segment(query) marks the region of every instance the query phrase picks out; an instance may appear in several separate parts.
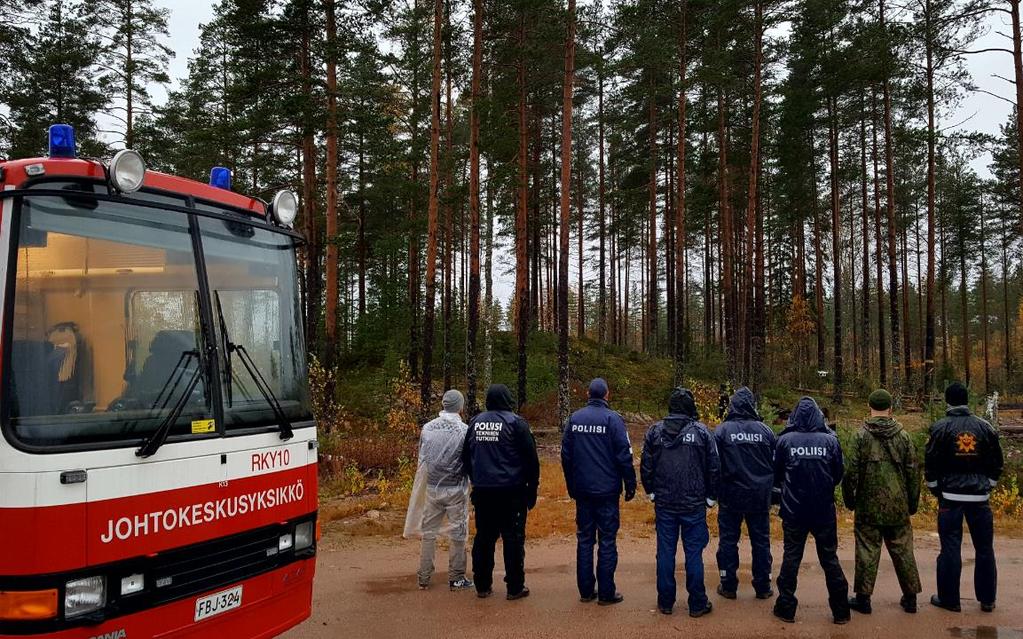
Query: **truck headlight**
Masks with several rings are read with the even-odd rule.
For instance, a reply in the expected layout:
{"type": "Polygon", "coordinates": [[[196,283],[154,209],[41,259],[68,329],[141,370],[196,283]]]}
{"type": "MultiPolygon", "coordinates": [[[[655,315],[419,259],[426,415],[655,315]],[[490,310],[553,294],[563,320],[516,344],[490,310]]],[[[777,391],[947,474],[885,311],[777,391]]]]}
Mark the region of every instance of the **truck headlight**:
{"type": "Polygon", "coordinates": [[[64,618],[71,618],[83,615],[103,608],[106,603],[106,580],[102,575],[67,581],[65,588],[64,618]]]}
{"type": "Polygon", "coordinates": [[[297,525],[295,529],[294,543],[294,547],[296,551],[302,550],[311,547],[314,541],[315,535],[314,521],[305,521],[297,525]]]}

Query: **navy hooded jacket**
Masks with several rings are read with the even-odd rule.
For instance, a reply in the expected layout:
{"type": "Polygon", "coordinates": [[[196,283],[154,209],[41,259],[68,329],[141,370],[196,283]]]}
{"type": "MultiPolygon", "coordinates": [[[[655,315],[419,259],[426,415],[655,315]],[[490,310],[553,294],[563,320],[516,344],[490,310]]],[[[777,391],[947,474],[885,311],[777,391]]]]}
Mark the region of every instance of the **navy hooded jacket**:
{"type": "Polygon", "coordinates": [[[705,425],[698,421],[694,398],[689,390],[677,389],[673,392],[669,405],[669,416],[653,425],[646,434],[641,461],[641,477],[645,492],[653,496],[656,508],[670,512],[685,513],[707,508],[707,500],[716,500],[720,468],[717,450],[712,436],[705,425]]]}
{"type": "Polygon", "coordinates": [[[741,387],[733,395],[730,402],[726,420],[715,428],[714,434],[721,465],[721,483],[719,491],[719,499],[721,506],[741,512],[765,512],[769,510],[774,479],[773,458],[776,440],[774,432],[762,422],[758,414],[754,395],[747,387],[741,387]]]}
{"type": "Polygon", "coordinates": [[[535,495],[539,482],[539,462],[534,438],[527,422],[514,412],[510,391],[503,385],[493,385],[487,390],[486,411],[476,416],[469,425],[462,453],[463,465],[475,489],[500,489],[523,488],[535,495]]]}
{"type": "Polygon", "coordinates": [[[573,499],[586,498],[618,497],[624,487],[625,491],[634,493],[636,489],[636,476],[633,464],[633,452],[624,421],[618,413],[612,410],[604,399],[591,398],[586,406],[572,414],[564,430],[561,451],[562,466],[569,494],[573,499]]]}
{"type": "Polygon", "coordinates": [[[834,490],[841,482],[844,471],[842,451],[837,436],[827,428],[823,414],[813,398],[803,397],[789,417],[787,428],[778,437],[774,461],[776,489],[781,489],[781,503],[780,516],[786,522],[801,526],[810,527],[835,523],[836,517],[834,490]]]}

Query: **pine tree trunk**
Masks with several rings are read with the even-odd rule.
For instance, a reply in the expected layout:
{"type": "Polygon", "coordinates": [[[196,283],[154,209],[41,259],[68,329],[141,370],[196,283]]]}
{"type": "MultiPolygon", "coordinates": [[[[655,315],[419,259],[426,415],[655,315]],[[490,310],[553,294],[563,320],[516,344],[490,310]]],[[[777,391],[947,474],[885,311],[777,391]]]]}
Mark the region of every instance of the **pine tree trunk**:
{"type": "Polygon", "coordinates": [[[887,375],[888,361],[886,350],[884,311],[884,296],[882,222],[881,218],[878,139],[878,117],[877,110],[876,89],[872,88],[871,93],[872,115],[872,153],[873,175],[875,236],[875,252],[877,295],[878,325],[878,336],[877,340],[879,355],[879,367],[880,383],[883,387],[887,385],[887,375]]]}
{"type": "Polygon", "coordinates": [[[862,272],[863,276],[862,291],[862,318],[861,322],[863,370],[869,380],[871,368],[870,314],[870,250],[869,215],[867,151],[865,100],[861,90],[860,101],[860,162],[861,184],[862,220],[862,272]]]}
{"type": "Polygon", "coordinates": [[[984,391],[986,395],[991,391],[990,375],[989,336],[988,295],[987,279],[986,234],[984,205],[980,209],[980,245],[981,267],[980,277],[981,297],[981,322],[983,345],[984,375],[984,391]]]}
{"type": "Polygon", "coordinates": [[[751,123],[750,168],[749,167],[746,233],[747,241],[744,259],[746,276],[747,322],[749,339],[746,350],[749,354],[746,378],[755,389],[759,388],[760,354],[763,348],[762,341],[762,327],[758,327],[758,315],[754,291],[762,284],[763,260],[759,254],[755,260],[758,229],[762,230],[762,222],[759,218],[759,197],[758,182],[760,170],[760,138],[762,90],[763,42],[763,1],[754,0],[754,55],[753,100],[751,123]],[[754,282],[754,270],[759,271],[757,282],[754,282]]]}
{"type": "MultiPolygon", "coordinates": [[[[606,197],[605,190],[605,134],[604,111],[604,72],[602,64],[598,70],[598,108],[597,112],[598,136],[598,206],[599,210],[598,221],[599,247],[598,280],[598,325],[597,329],[598,343],[604,344],[607,339],[608,307],[608,300],[606,260],[606,235],[607,231],[605,216],[606,197]]],[[[611,277],[614,278],[613,267],[611,277]]]]}
{"type": "Polygon", "coordinates": [[[728,373],[728,379],[733,383],[737,381],[738,373],[737,367],[736,318],[734,279],[733,246],[734,232],[732,226],[732,214],[730,206],[727,147],[725,128],[726,117],[725,110],[725,98],[723,90],[719,88],[717,96],[718,118],[718,171],[721,261],[722,301],[723,337],[728,373]]]}
{"type": "Polygon", "coordinates": [[[837,116],[837,97],[828,96],[830,169],[832,216],[832,241],[834,293],[834,368],[833,401],[837,404],[841,404],[844,381],[843,341],[842,322],[842,275],[841,271],[842,255],[841,233],[842,223],[839,188],[839,152],[838,148],[839,134],[837,116]]]}
{"type": "Polygon", "coordinates": [[[927,181],[927,255],[925,339],[923,369],[923,393],[928,402],[934,387],[935,309],[934,299],[935,291],[935,199],[936,184],[935,147],[935,103],[934,88],[933,35],[931,20],[931,0],[926,0],[925,8],[926,44],[927,115],[928,119],[927,140],[928,152],[927,181]]]}
{"type": "Polygon", "coordinates": [[[657,352],[658,344],[658,282],[657,259],[657,136],[657,120],[656,87],[651,83],[649,98],[649,154],[650,164],[648,189],[649,197],[648,247],[647,252],[648,266],[647,277],[646,338],[646,350],[651,353],[657,352]]]}
{"type": "Polygon", "coordinates": [[[445,90],[445,156],[442,164],[443,170],[444,251],[443,256],[444,285],[442,309],[443,316],[443,387],[445,391],[452,387],[453,364],[452,360],[454,311],[453,283],[454,279],[453,261],[455,237],[454,232],[454,213],[452,209],[453,175],[455,159],[454,152],[454,142],[452,90],[452,56],[451,11],[450,0],[445,0],[444,44],[445,90]]]}
{"type": "Polygon", "coordinates": [[[487,389],[493,380],[493,337],[494,327],[493,271],[494,203],[494,183],[492,167],[488,157],[487,164],[487,197],[486,218],[487,222],[484,253],[484,269],[485,275],[483,313],[484,339],[482,376],[483,380],[482,388],[487,389]]]}
{"type": "Polygon", "coordinates": [[[1001,265],[1003,304],[1003,316],[1002,320],[1004,351],[1004,375],[1003,388],[1008,391],[1008,386],[1014,375],[1014,367],[1011,340],[1011,313],[1009,303],[1009,282],[1008,241],[1006,225],[1002,224],[1001,229],[1001,265]]]}
{"type": "Polygon", "coordinates": [[[558,297],[558,359],[559,379],[558,396],[559,404],[558,425],[563,426],[568,419],[570,406],[569,386],[568,339],[568,283],[570,228],[571,208],[570,204],[572,159],[572,135],[573,99],[575,60],[575,0],[568,0],[567,21],[567,32],[564,50],[564,65],[561,146],[559,262],[558,297]]]}
{"type": "Polygon", "coordinates": [[[965,380],[965,384],[969,387],[971,380],[971,370],[970,361],[971,347],[969,327],[970,321],[968,310],[968,288],[966,258],[966,247],[960,238],[959,245],[960,269],[960,292],[962,327],[962,355],[965,380]]]}
{"type": "Polygon", "coordinates": [[[1020,0],[1009,0],[1010,6],[1013,52],[1014,75],[1016,94],[1016,106],[1015,113],[1017,132],[1017,155],[1019,173],[1018,174],[1019,186],[1020,208],[1019,215],[1023,221],[1023,46],[1021,40],[1020,0]]]}
{"type": "MultiPolygon", "coordinates": [[[[329,371],[333,370],[337,348],[337,313],[339,296],[338,285],[338,260],[337,161],[338,157],[337,96],[337,49],[335,0],[325,0],[324,4],[326,23],[327,54],[326,75],[327,106],[325,176],[326,184],[326,249],[325,334],[326,340],[324,366],[329,371]]],[[[328,375],[327,397],[333,397],[333,375],[328,375]]]]}
{"type": "Polygon", "coordinates": [[[435,320],[437,245],[438,240],[439,172],[440,108],[442,41],[442,20],[444,11],[443,0],[434,0],[433,63],[432,67],[430,164],[426,269],[423,347],[423,357],[421,393],[421,408],[424,417],[429,412],[432,393],[432,372],[435,320]]]}
{"type": "MultiPolygon", "coordinates": [[[[577,170],[575,195],[577,214],[577,245],[578,251],[577,255],[578,277],[577,320],[577,336],[581,339],[585,337],[585,297],[584,274],[584,224],[585,216],[582,177],[582,172],[577,170]]],[[[585,160],[579,163],[580,168],[585,165],[585,160]]]]}
{"type": "Polygon", "coordinates": [[[685,286],[686,221],[686,114],[688,82],[687,77],[688,58],[687,53],[687,20],[688,4],[687,0],[682,0],[681,4],[678,46],[680,87],[678,97],[678,130],[675,186],[677,190],[675,213],[675,235],[676,241],[675,256],[676,303],[679,307],[675,313],[674,381],[676,386],[684,384],[686,354],[685,297],[685,286]]]}
{"type": "MultiPolygon", "coordinates": [[[[413,380],[419,379],[419,315],[421,303],[420,298],[420,262],[419,245],[420,235],[418,215],[419,159],[417,155],[419,135],[419,65],[414,65],[411,84],[412,92],[412,110],[410,124],[410,180],[412,191],[409,200],[408,285],[408,297],[410,308],[409,333],[409,348],[407,359],[410,375],[413,380]]],[[[417,27],[413,32],[413,40],[412,49],[418,52],[419,40],[417,27]]],[[[413,15],[419,16],[419,0],[414,0],[413,15]]]]}
{"type": "Polygon", "coordinates": [[[885,49],[883,53],[884,76],[882,82],[885,162],[886,172],[886,196],[888,239],[889,283],[889,309],[890,313],[892,362],[891,375],[891,390],[897,405],[901,404],[902,388],[899,369],[902,361],[902,350],[899,313],[899,296],[896,228],[894,173],[894,148],[890,80],[890,59],[891,53],[889,49],[884,0],[879,1],[879,18],[885,49]]]}
{"type": "Polygon", "coordinates": [[[480,85],[482,69],[482,48],[483,0],[473,0],[474,13],[473,18],[473,47],[470,114],[469,185],[470,240],[469,255],[470,256],[466,353],[467,409],[469,415],[475,415],[478,411],[477,396],[477,335],[479,323],[480,299],[480,151],[479,147],[480,127],[480,85]]]}
{"type": "Polygon", "coordinates": [[[318,331],[320,307],[320,239],[316,213],[316,168],[315,131],[308,113],[312,110],[313,95],[312,90],[311,34],[312,27],[308,15],[308,9],[305,9],[302,18],[302,26],[300,60],[300,68],[306,112],[302,126],[303,130],[301,150],[301,158],[303,177],[303,189],[302,204],[306,235],[306,257],[305,288],[307,308],[306,313],[306,341],[315,349],[318,342],[318,331]]]}
{"type": "Polygon", "coordinates": [[[528,142],[526,88],[525,8],[520,8],[518,40],[517,80],[518,98],[518,199],[515,226],[516,274],[516,303],[518,307],[517,338],[518,358],[517,401],[520,407],[527,401],[527,343],[530,326],[530,302],[529,298],[527,249],[528,235],[528,173],[527,164],[528,142]]]}

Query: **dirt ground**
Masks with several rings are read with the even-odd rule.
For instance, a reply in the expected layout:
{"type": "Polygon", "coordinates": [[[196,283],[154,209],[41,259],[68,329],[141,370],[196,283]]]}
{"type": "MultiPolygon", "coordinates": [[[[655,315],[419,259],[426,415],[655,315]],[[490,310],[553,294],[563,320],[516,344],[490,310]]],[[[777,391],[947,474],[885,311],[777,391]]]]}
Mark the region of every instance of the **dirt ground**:
{"type": "MultiPolygon", "coordinates": [[[[619,540],[618,588],[626,598],[621,605],[606,607],[580,603],[575,585],[575,549],[572,539],[560,536],[527,541],[527,582],[533,594],[527,599],[509,603],[498,590],[491,599],[479,600],[470,592],[451,593],[446,586],[446,551],[438,551],[439,571],[430,590],[418,591],[414,574],[418,563],[418,542],[380,536],[351,535],[337,527],[330,527],[321,542],[312,618],[285,636],[290,639],[388,637],[425,639],[433,637],[537,638],[610,637],[621,639],[680,634],[698,637],[899,637],[991,639],[1023,639],[1023,540],[999,537],[996,541],[999,573],[999,595],[997,611],[985,615],[972,597],[972,552],[967,541],[964,551],[963,613],[957,614],[936,609],[925,603],[934,589],[938,540],[933,532],[918,533],[916,550],[924,587],[918,615],[907,615],[898,607],[899,591],[890,562],[885,557],[874,597],[874,613],[869,616],[854,615],[851,624],[838,626],[831,624],[822,575],[812,547],[807,549],[797,594],[801,601],[795,625],[784,624],[771,615],[772,601],[756,601],[749,585],[749,546],[743,544],[739,599],[727,601],[712,593],[717,584],[715,559],[716,536],[705,552],[706,582],[715,611],[702,619],[689,619],[684,603],[684,575],[679,567],[680,602],[673,617],[656,612],[654,539],[630,534],[619,540]]],[[[840,556],[850,582],[853,570],[851,533],[841,532],[840,556]]],[[[501,586],[500,549],[494,585],[501,586]]],[[[775,541],[775,571],[780,558],[780,545],[775,541]]]]}

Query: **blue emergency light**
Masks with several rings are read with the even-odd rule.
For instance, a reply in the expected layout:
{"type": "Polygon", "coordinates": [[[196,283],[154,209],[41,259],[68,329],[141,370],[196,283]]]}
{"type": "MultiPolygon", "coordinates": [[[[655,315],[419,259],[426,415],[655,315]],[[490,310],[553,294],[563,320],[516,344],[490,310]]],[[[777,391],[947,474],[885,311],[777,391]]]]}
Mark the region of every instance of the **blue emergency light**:
{"type": "Polygon", "coordinates": [[[75,134],[72,126],[65,124],[52,124],[48,130],[48,142],[49,156],[52,158],[76,158],[76,153],[75,134]]]}
{"type": "Polygon", "coordinates": [[[227,167],[217,167],[211,168],[210,177],[210,185],[219,188],[227,190],[231,190],[231,171],[227,167]]]}

